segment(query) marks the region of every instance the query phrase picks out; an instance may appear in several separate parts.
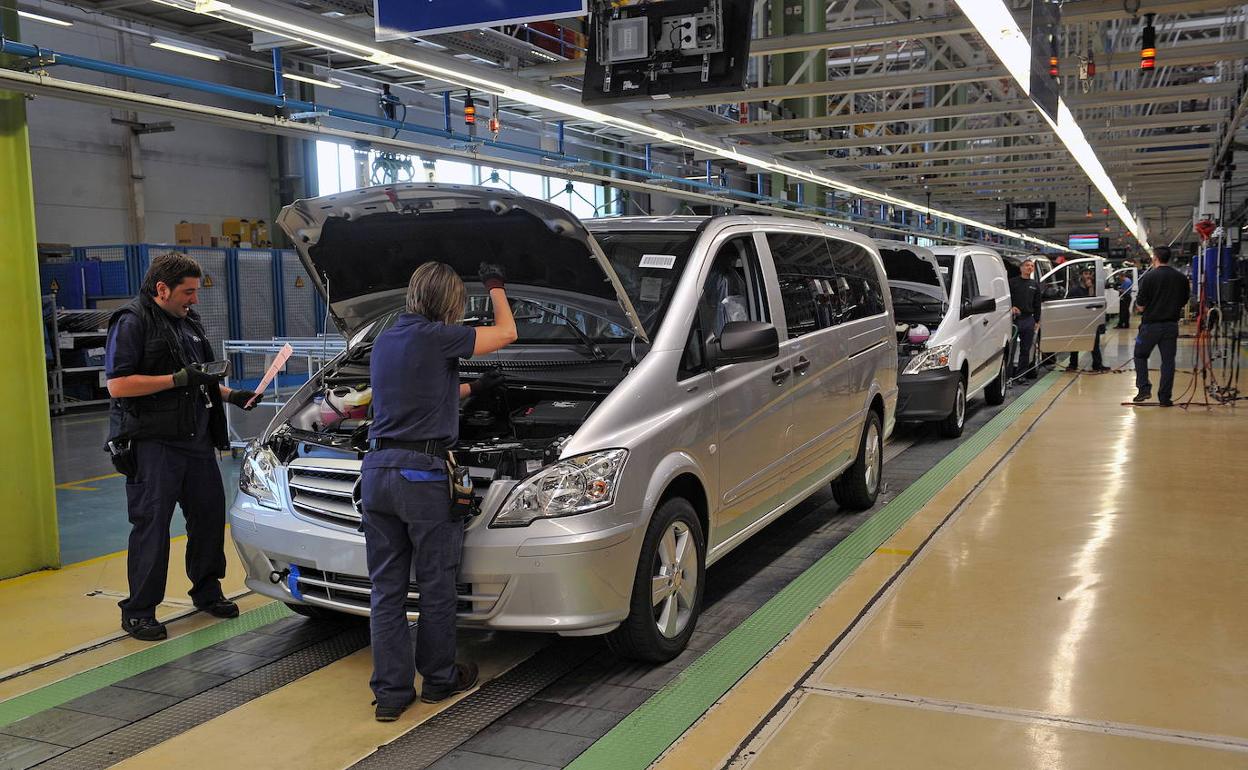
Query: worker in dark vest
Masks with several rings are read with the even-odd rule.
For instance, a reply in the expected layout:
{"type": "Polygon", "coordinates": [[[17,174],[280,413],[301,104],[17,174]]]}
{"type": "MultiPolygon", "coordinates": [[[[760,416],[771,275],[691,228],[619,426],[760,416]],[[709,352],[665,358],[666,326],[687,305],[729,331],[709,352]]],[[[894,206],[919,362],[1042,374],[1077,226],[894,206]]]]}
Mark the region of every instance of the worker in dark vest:
{"type": "Polygon", "coordinates": [[[462,550],[464,520],[452,512],[446,452],[459,440],[459,400],[500,386],[502,375],[495,373],[461,384],[458,369],[459,359],[490,354],[517,340],[517,328],[505,293],[502,269],[482,264],[479,275],[495,309],[493,326],[462,326],[467,291],[459,275],[446,264],[431,261],[418,267],[410,278],[405,311],[375,340],[370,359],[373,417],[369,435],[369,448],[362,465],[361,498],[367,562],[371,582],[370,623],[374,669],[370,683],[375,699],[377,721],[395,721],[415,699],[415,672],[422,676],[421,700],[433,704],[474,687],[479,674],[475,663],[456,663],[456,578],[462,550]],[[419,587],[419,615],[414,658],[406,610],[412,577],[419,587]]]}
{"type": "Polygon", "coordinates": [[[1011,311],[1014,323],[1018,330],[1019,339],[1017,361],[1011,368],[1010,377],[1017,377],[1025,374],[1027,379],[1036,379],[1038,364],[1032,362],[1032,349],[1036,331],[1039,327],[1042,307],[1042,297],[1041,288],[1034,276],[1034,260],[1026,259],[1020,264],[1020,274],[1009,279],[1009,287],[1011,298],[1011,311]]]}
{"type": "Polygon", "coordinates": [[[1161,369],[1158,397],[1161,407],[1172,407],[1172,393],[1175,370],[1179,319],[1191,296],[1191,287],[1188,278],[1178,270],[1170,266],[1171,249],[1163,246],[1155,248],[1152,268],[1139,278],[1136,305],[1141,317],[1134,349],[1137,393],[1133,400],[1137,403],[1148,401],[1152,394],[1147,361],[1155,347],[1160,351],[1161,369]]]}
{"type": "Polygon", "coordinates": [[[155,618],[156,607],[164,600],[170,548],[170,526],[175,505],[181,505],[187,528],[186,570],[192,585],[189,594],[196,608],[224,619],[238,616],[238,606],[224,597],[220,584],[226,573],[224,538],[226,503],[216,452],[229,448],[223,402],[249,410],[261,399],[253,391],[226,388],[219,376],[203,371],[216,357],[193,305],[197,304],[202,271],[193,258],[173,252],[153,258],[137,298],[111,315],[107,339],[105,369],[111,401],[108,449],[115,467],[125,476],[130,532],[127,559],[129,596],[120,603],[122,629],[137,640],[156,641],[167,637],[166,627],[155,618]]]}

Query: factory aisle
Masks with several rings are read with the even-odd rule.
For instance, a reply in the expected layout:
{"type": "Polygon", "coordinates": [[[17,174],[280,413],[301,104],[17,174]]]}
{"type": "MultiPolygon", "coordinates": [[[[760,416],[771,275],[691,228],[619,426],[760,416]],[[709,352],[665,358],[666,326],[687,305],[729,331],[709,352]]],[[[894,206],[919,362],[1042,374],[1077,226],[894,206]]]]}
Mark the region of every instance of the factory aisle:
{"type": "MultiPolygon", "coordinates": [[[[1131,376],[1079,375],[965,499],[916,516],[667,753],[659,767],[821,768],[826,767],[1028,768],[1157,767],[1248,768],[1248,619],[1240,610],[1248,591],[1248,521],[1238,467],[1248,442],[1248,415],[1242,407],[1171,409],[1122,407],[1135,391],[1131,376]],[[892,582],[877,578],[872,596],[871,573],[884,577],[903,554],[911,554],[892,582]]],[[[1180,372],[1176,395],[1191,379],[1180,372]]]]}

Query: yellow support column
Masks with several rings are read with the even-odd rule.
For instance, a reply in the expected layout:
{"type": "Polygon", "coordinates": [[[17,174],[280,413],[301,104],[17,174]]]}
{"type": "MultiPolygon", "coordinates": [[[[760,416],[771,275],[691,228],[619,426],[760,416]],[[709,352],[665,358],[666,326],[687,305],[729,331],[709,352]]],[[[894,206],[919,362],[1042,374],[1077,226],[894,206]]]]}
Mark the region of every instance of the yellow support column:
{"type": "MultiPolygon", "coordinates": [[[[37,263],[34,202],[24,95],[0,89],[0,329],[4,330],[5,356],[0,375],[0,396],[5,402],[4,417],[0,421],[0,579],[44,568],[59,566],[59,554],[41,303],[37,263]]],[[[0,0],[0,18],[6,37],[17,40],[18,20],[13,0],[0,0]]]]}

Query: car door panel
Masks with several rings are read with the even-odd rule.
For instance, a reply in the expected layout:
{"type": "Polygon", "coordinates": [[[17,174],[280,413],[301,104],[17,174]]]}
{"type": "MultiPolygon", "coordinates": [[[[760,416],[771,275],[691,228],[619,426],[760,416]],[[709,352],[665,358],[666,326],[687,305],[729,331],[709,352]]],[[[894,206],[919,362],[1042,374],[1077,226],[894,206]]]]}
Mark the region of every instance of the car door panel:
{"type": "Polygon", "coordinates": [[[1105,322],[1106,305],[1105,290],[1105,274],[1102,257],[1092,257],[1065,262],[1039,278],[1047,298],[1043,300],[1041,320],[1044,332],[1040,342],[1040,352],[1058,352],[1090,350],[1094,345],[1096,329],[1105,322]],[[1083,270],[1093,270],[1094,282],[1092,296],[1084,295],[1079,276],[1083,270]],[[1057,292],[1057,296],[1048,297],[1052,292],[1057,292]]]}
{"type": "MultiPolygon", "coordinates": [[[[768,511],[771,499],[778,494],[784,481],[792,419],[792,352],[782,349],[778,357],[770,360],[739,363],[718,367],[711,373],[718,406],[719,440],[716,449],[719,468],[718,509],[713,522],[712,543],[721,543],[747,527],[768,511]]],[[[749,319],[774,322],[778,300],[774,287],[774,273],[752,232],[736,229],[728,231],[711,243],[710,253],[716,255],[703,278],[703,297],[719,279],[712,279],[712,273],[720,268],[721,251],[727,249],[749,246],[745,257],[753,267],[746,274],[744,307],[749,319]]],[[[724,319],[722,313],[712,313],[704,306],[708,328],[724,319]]]]}

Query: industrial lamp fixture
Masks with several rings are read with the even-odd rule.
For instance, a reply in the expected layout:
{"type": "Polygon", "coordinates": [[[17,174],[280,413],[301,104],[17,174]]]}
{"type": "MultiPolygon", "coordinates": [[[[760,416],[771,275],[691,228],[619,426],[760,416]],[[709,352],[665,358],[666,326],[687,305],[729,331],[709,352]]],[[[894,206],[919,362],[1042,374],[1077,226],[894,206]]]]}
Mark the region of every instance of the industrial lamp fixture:
{"type": "Polygon", "coordinates": [[[1146,13],[1144,26],[1142,32],[1140,56],[1140,70],[1154,70],[1156,55],[1156,32],[1153,23],[1155,13],[1146,13]]]}

